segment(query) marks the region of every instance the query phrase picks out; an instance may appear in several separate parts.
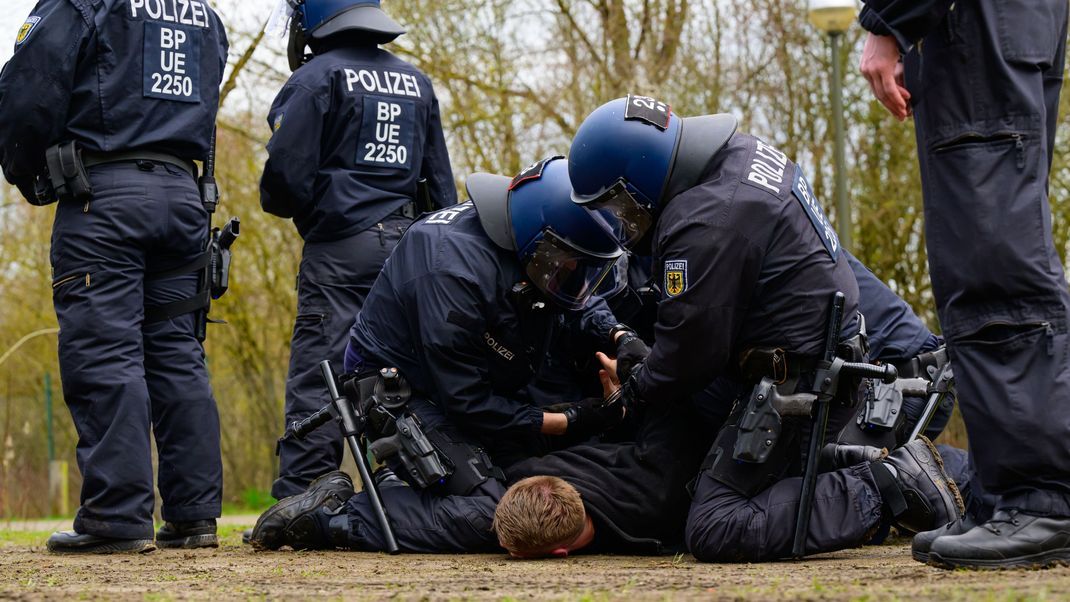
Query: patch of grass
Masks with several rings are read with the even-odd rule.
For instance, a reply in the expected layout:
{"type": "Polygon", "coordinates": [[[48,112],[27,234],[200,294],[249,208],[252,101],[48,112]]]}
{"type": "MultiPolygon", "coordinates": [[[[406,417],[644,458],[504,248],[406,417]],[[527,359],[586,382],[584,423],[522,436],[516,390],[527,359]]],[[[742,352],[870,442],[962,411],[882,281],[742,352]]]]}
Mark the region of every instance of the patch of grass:
{"type": "Polygon", "coordinates": [[[246,489],[240,494],[238,502],[229,502],[223,504],[223,514],[259,514],[274,504],[276,500],[271,495],[269,491],[257,489],[246,489]]]}
{"type": "Polygon", "coordinates": [[[0,530],[0,546],[8,545],[17,546],[44,546],[51,532],[43,531],[24,531],[0,530]]]}

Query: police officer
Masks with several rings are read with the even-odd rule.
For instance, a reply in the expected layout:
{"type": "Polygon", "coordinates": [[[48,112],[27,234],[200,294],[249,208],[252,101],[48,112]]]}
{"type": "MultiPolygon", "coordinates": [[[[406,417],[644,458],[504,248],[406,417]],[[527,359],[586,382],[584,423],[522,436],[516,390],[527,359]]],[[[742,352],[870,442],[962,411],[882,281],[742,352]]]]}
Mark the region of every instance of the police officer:
{"type": "MultiPolygon", "coordinates": [[[[439,458],[453,470],[439,482],[422,483],[413,477],[413,466],[401,464],[397,455],[385,463],[410,484],[438,496],[500,496],[504,491],[504,466],[559,445],[605,431],[621,419],[621,406],[605,406],[600,399],[574,402],[556,412],[535,407],[527,391],[556,336],[607,342],[620,331],[604,303],[591,295],[615,268],[623,251],[587,212],[571,203],[566,161],[558,157],[538,162],[514,178],[477,173],[466,181],[470,201],[427,215],[410,228],[385,265],[351,331],[345,360],[346,371],[371,372],[396,366],[414,391],[403,413],[415,416],[439,458]]],[[[350,520],[346,513],[316,514],[325,504],[337,511],[338,482],[328,477],[301,494],[281,501],[262,516],[251,538],[255,546],[270,547],[286,532],[300,539],[310,516],[315,515],[321,537],[328,521],[333,532],[360,537],[370,526],[350,520]]],[[[387,511],[400,531],[407,529],[404,517],[425,508],[388,507],[387,511]]],[[[370,433],[373,449],[378,434],[370,433]]]]}
{"type": "Polygon", "coordinates": [[[198,274],[205,255],[208,215],[197,190],[195,161],[209,155],[228,45],[224,26],[207,0],[190,0],[178,10],[170,3],[147,0],[41,0],[19,32],[15,53],[0,77],[0,161],[6,177],[35,205],[58,201],[52,239],[53,298],[60,326],[59,355],[64,395],[79,435],[77,459],[83,478],[81,502],[72,530],[53,534],[47,545],[52,552],[136,552],[152,550],[154,493],[149,436],[154,433],[159,454],[159,487],[165,524],[155,536],[160,547],[217,546],[215,519],[221,511],[222,473],[218,414],[207,377],[203,348],[194,328],[206,308],[198,274]]]}
{"type": "MultiPolygon", "coordinates": [[[[299,2],[291,20],[290,63],[295,72],[277,96],[268,117],[273,134],[261,184],[261,204],[267,212],[293,220],[305,243],[298,279],[298,310],[293,332],[285,398],[286,424],[302,419],[329,402],[317,366],[324,359],[342,362],[346,334],[388,255],[417,214],[432,207],[416,208],[418,182],[422,177],[428,183],[427,197],[440,207],[456,204],[456,192],[440,119],[438,104],[430,79],[413,66],[377,46],[398,38],[405,31],[379,8],[378,0],[306,0],[299,2]],[[305,56],[306,44],[314,56],[305,56]]],[[[290,440],[279,444],[280,474],[271,491],[278,500],[304,491],[313,477],[338,467],[342,456],[342,438],[333,423],[302,441],[290,440]]]]}
{"type": "Polygon", "coordinates": [[[948,340],[963,401],[963,414],[971,441],[977,473],[986,491],[1001,496],[1000,511],[980,527],[967,520],[915,539],[915,557],[948,568],[1040,567],[1070,560],[1070,376],[1070,293],[1053,239],[1047,183],[1053,155],[1067,32],[1067,0],[953,2],[949,0],[927,0],[911,3],[868,0],[859,20],[869,32],[860,66],[878,98],[901,121],[913,111],[924,196],[928,253],[934,294],[943,331],[948,340]]]}
{"type": "MultiPolygon", "coordinates": [[[[838,352],[854,362],[864,357],[859,335],[858,286],[837,239],[800,168],[772,145],[737,131],[735,119],[728,114],[680,119],[666,104],[650,98],[631,96],[602,105],[581,124],[572,145],[568,164],[576,202],[587,207],[623,245],[652,253],[662,292],[652,349],[618,341],[617,361],[605,363],[621,377],[625,403],[631,407],[689,398],[720,376],[754,388],[767,380],[791,388],[781,394],[801,393],[813,381],[815,361],[821,356],[834,292],[844,293],[846,313],[838,352]]],[[[726,427],[722,430],[697,481],[687,534],[689,549],[701,560],[760,560],[790,555],[800,491],[799,478],[786,478],[798,453],[791,423],[759,460],[736,461],[741,419],[749,398],[742,397],[726,427]]],[[[918,439],[882,461],[868,455],[841,459],[841,468],[818,476],[814,512],[806,538],[809,553],[862,544],[884,516],[915,528],[958,517],[961,507],[930,443],[918,439]]],[[[839,386],[850,402],[850,383],[839,386]]],[[[832,422],[835,430],[844,423],[840,415],[832,422]]]]}

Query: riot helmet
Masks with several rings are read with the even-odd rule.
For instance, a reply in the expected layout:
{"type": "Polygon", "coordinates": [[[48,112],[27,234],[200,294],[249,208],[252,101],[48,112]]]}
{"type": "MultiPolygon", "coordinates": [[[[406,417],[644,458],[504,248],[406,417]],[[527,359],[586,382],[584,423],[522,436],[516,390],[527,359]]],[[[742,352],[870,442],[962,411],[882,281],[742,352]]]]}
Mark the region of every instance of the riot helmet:
{"type": "Polygon", "coordinates": [[[635,249],[651,230],[665,204],[679,193],[697,184],[706,166],[735,133],[737,122],[733,116],[726,114],[679,118],[668,104],[648,97],[630,95],[604,104],[587,117],[579,128],[572,144],[568,164],[574,202],[589,209],[598,221],[625,247],[635,249]]]}
{"type": "Polygon", "coordinates": [[[541,161],[524,170],[512,180],[504,176],[481,173],[471,175],[466,182],[467,192],[477,211],[484,230],[497,246],[515,253],[532,284],[557,305],[572,310],[583,308],[593,294],[612,295],[627,283],[624,250],[604,230],[591,213],[573,203],[566,160],[559,156],[541,161]]]}
{"type": "Polygon", "coordinates": [[[276,12],[283,12],[289,16],[290,22],[288,56],[291,70],[295,71],[309,59],[304,50],[308,44],[345,32],[360,32],[369,43],[382,44],[392,41],[406,31],[380,8],[380,0],[280,0],[280,7],[276,12]]]}

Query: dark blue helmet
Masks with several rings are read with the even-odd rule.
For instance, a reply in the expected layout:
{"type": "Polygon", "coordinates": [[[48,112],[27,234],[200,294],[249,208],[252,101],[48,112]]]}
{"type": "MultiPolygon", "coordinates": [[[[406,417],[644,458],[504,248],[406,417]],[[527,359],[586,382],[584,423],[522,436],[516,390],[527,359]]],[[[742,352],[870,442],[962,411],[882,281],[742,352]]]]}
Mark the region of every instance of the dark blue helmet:
{"type": "Polygon", "coordinates": [[[553,157],[532,165],[511,180],[503,176],[481,173],[471,175],[466,182],[467,191],[477,210],[484,229],[495,244],[506,250],[515,252],[531,282],[553,301],[568,309],[583,308],[593,293],[612,294],[618,291],[599,287],[608,283],[618,289],[626,284],[626,275],[618,273],[627,263],[620,261],[625,252],[589,212],[573,203],[566,162],[562,157],[553,157]]]}
{"type": "Polygon", "coordinates": [[[341,32],[354,30],[368,32],[376,35],[376,41],[390,41],[405,33],[404,29],[381,9],[379,0],[288,0],[295,7],[295,18],[299,18],[301,27],[310,39],[322,39],[341,32]]]}
{"type": "Polygon", "coordinates": [[[377,44],[388,43],[404,33],[404,29],[381,9],[379,0],[283,0],[292,12],[290,24],[290,33],[287,52],[290,68],[295,71],[312,58],[304,52],[311,41],[318,41],[343,32],[359,32],[366,41],[377,44]]]}
{"type": "Polygon", "coordinates": [[[675,115],[668,104],[646,97],[631,95],[603,105],[586,118],[578,130],[572,144],[568,163],[574,202],[590,209],[601,223],[626,247],[634,247],[650,229],[666,203],[673,197],[696,184],[704,169],[735,132],[737,120],[728,114],[685,118],[675,115]]]}

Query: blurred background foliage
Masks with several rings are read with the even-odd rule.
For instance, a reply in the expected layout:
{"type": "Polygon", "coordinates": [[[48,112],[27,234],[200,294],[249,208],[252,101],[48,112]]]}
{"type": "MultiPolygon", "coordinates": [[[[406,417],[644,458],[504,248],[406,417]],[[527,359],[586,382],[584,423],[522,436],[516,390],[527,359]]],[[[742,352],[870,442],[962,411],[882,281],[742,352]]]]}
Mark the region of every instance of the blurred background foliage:
{"type": "MultiPolygon", "coordinates": [[[[566,153],[570,136],[586,114],[605,101],[633,92],[664,98],[682,115],[731,112],[741,120],[741,129],[774,143],[804,166],[833,221],[839,219],[832,204],[832,133],[828,96],[830,69],[827,39],[808,24],[802,0],[537,0],[392,0],[384,5],[410,32],[388,47],[426,72],[436,84],[458,186],[473,170],[511,174],[545,155],[566,153]]],[[[238,0],[218,0],[232,37],[231,75],[220,119],[219,177],[225,195],[218,220],[234,214],[243,220],[242,236],[237,244],[231,292],[214,306],[214,317],[227,320],[227,326],[212,326],[207,344],[212,381],[223,421],[223,445],[227,502],[261,506],[276,469],[273,443],[280,432],[289,337],[295,310],[295,278],[302,244],[291,224],[260,212],[257,183],[270,130],[264,120],[271,100],[287,76],[283,41],[263,34],[267,13],[238,0]]],[[[839,57],[844,70],[849,176],[855,254],[913,306],[932,328],[937,329],[927,274],[919,181],[912,125],[896,123],[874,100],[856,68],[864,33],[856,27],[846,37],[839,57]]],[[[30,339],[0,367],[0,517],[47,515],[48,450],[45,375],[53,377],[56,457],[70,462],[72,508],[77,506],[78,477],[74,462],[75,432],[61,398],[54,334],[30,339]]],[[[57,326],[50,299],[49,239],[53,209],[30,207],[11,189],[0,190],[0,355],[28,333],[57,326]]],[[[1065,256],[1070,209],[1061,202],[1070,188],[1070,164],[1064,151],[1067,126],[1061,123],[1051,184],[1056,241],[1065,256]]],[[[961,423],[956,419],[944,441],[965,444],[961,423]]]]}

